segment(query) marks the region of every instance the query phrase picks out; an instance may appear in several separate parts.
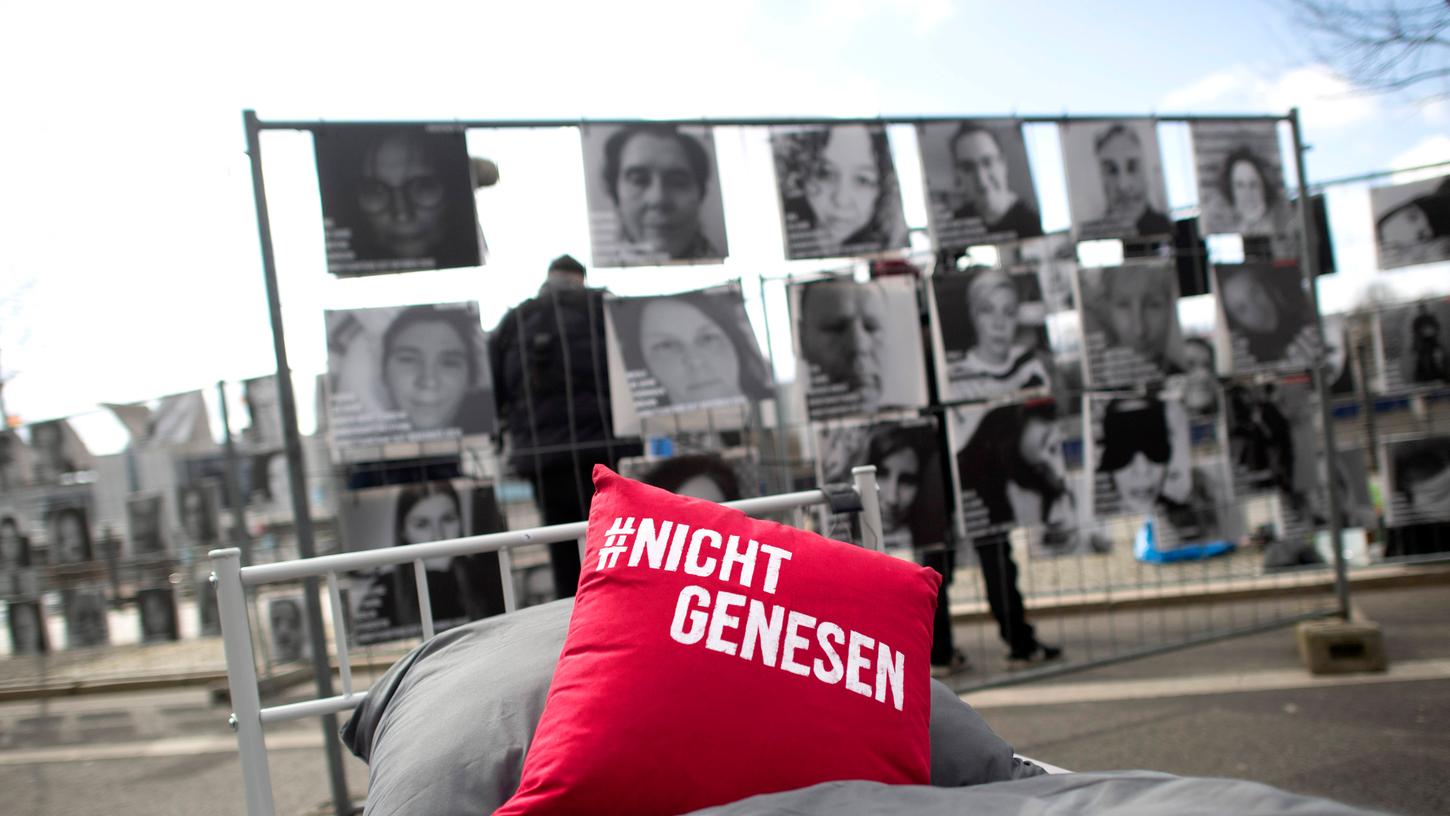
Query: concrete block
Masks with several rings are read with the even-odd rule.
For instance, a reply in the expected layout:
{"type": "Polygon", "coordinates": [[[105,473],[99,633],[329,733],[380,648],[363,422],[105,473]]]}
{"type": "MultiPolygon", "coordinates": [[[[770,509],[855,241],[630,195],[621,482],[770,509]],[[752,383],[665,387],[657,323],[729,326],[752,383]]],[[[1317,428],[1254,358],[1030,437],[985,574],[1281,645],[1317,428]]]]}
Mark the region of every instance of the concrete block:
{"type": "Polygon", "coordinates": [[[1381,630],[1377,624],[1366,620],[1342,620],[1336,618],[1299,623],[1295,631],[1301,658],[1311,674],[1338,674],[1364,672],[1382,672],[1388,669],[1381,630]]]}

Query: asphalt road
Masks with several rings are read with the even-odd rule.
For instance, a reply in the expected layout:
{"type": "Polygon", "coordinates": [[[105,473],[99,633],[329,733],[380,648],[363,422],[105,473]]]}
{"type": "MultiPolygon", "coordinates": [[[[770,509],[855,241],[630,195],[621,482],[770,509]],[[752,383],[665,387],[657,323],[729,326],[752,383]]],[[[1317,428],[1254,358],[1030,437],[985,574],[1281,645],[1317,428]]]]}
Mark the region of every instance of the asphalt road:
{"type": "MultiPolygon", "coordinates": [[[[1280,629],[1005,688],[969,693],[990,724],[1022,753],[1074,770],[1145,768],[1183,774],[1248,778],[1292,790],[1400,813],[1443,814],[1450,809],[1450,586],[1356,593],[1356,604],[1385,628],[1390,674],[1314,679],[1299,665],[1292,630],[1280,629]]],[[[203,690],[97,695],[0,705],[0,814],[143,816],[243,813],[239,766],[224,709],[209,705],[203,690]]],[[[270,763],[279,815],[310,814],[329,799],[320,725],[310,720],[269,729],[270,763]]],[[[1123,635],[1123,619],[1061,620],[1069,650],[1106,642],[1108,625],[1123,635]]],[[[993,659],[1000,647],[987,635],[969,627],[958,633],[975,659],[993,659]]],[[[347,773],[354,794],[365,793],[366,767],[348,756],[347,773]]],[[[1144,631],[1161,632],[1151,616],[1144,631]]],[[[1060,622],[1046,621],[1044,634],[1060,622]]]]}

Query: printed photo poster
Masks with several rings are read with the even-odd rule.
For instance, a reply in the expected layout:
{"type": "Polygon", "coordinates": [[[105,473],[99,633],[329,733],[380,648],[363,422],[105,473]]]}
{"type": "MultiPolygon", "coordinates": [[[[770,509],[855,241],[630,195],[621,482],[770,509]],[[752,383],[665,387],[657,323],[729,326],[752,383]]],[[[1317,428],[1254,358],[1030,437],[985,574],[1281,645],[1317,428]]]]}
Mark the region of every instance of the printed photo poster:
{"type": "Polygon", "coordinates": [[[1117,267],[1083,268],[1078,271],[1078,297],[1088,386],[1100,389],[1137,386],[1147,382],[1160,381],[1185,369],[1184,341],[1177,310],[1178,292],[1177,272],[1171,260],[1158,259],[1129,262],[1117,267]]]}
{"type": "Polygon", "coordinates": [[[243,397],[249,419],[249,426],[243,430],[243,439],[252,448],[272,449],[284,446],[277,379],[274,374],[242,381],[243,397]]]}
{"type": "Polygon", "coordinates": [[[1236,539],[1243,531],[1243,516],[1234,503],[1232,483],[1224,453],[1211,437],[1205,439],[1192,431],[1187,412],[1180,400],[1169,395],[1141,396],[1087,395],[1087,465],[1093,476],[1094,507],[1099,517],[1121,515],[1146,516],[1154,520],[1154,548],[1162,552],[1186,545],[1236,539]]]}
{"type": "Polygon", "coordinates": [[[1061,124],[1060,130],[1073,230],[1079,240],[1168,236],[1173,235],[1173,224],[1168,217],[1167,197],[1155,119],[1135,120],[1082,120],[1061,124]]]}
{"type": "Polygon", "coordinates": [[[1383,471],[1389,475],[1389,490],[1387,498],[1387,524],[1393,528],[1426,523],[1450,521],[1450,435],[1442,434],[1386,441],[1383,446],[1383,471]]]}
{"type": "Polygon", "coordinates": [[[1414,304],[1386,308],[1377,314],[1380,384],[1381,391],[1391,392],[1450,385],[1450,298],[1424,300],[1414,304]]]}
{"type": "Polygon", "coordinates": [[[496,428],[495,406],[485,338],[476,301],[333,311],[325,312],[328,352],[329,425],[334,446],[339,449],[395,443],[414,443],[454,439],[493,432],[496,428]]]}
{"type": "Polygon", "coordinates": [[[104,589],[99,586],[80,586],[62,590],[62,608],[65,621],[66,643],[68,649],[87,648],[110,645],[110,634],[108,616],[108,604],[104,589]]]}
{"type": "Polygon", "coordinates": [[[637,416],[641,417],[757,402],[773,397],[773,380],[748,319],[741,290],[737,284],[670,295],[633,298],[607,298],[605,304],[610,330],[606,339],[615,342],[626,375],[620,382],[627,388],[637,416]]]}
{"type": "Polygon", "coordinates": [[[887,553],[910,560],[915,552],[947,541],[947,489],[944,483],[940,441],[936,421],[931,418],[913,418],[874,423],[858,422],[831,423],[817,426],[818,476],[823,484],[851,483],[853,467],[872,465],[876,467],[884,545],[887,553]]]}
{"type": "Polygon", "coordinates": [[[874,254],[909,246],[898,179],[884,125],[857,124],[771,127],[770,139],[781,206],[786,259],[790,260],[874,254]]]}
{"type": "Polygon", "coordinates": [[[1374,218],[1378,267],[1383,270],[1450,260],[1450,175],[1433,179],[1370,189],[1371,206],[1374,218]]]}
{"type": "Polygon", "coordinates": [[[1218,348],[1212,337],[1201,334],[1191,334],[1185,337],[1183,347],[1183,372],[1168,379],[1165,389],[1175,392],[1182,400],[1191,418],[1200,419],[1217,416],[1221,410],[1222,390],[1218,372],[1218,348]]]}
{"type": "Polygon", "coordinates": [[[1027,271],[1036,274],[1039,280],[1043,301],[1049,314],[1076,309],[1074,286],[1077,269],[1076,243],[1068,230],[1046,234],[1040,237],[998,246],[1001,266],[1014,272],[1027,271]]]}
{"type": "Polygon", "coordinates": [[[650,266],[680,262],[719,263],[728,255],[723,207],[712,128],[655,122],[623,125],[586,125],[582,127],[586,198],[589,211],[593,266],[600,267],[650,266]]]}
{"type": "Polygon", "coordinates": [[[48,548],[48,562],[53,565],[65,565],[86,563],[98,557],[92,538],[92,502],[88,491],[67,491],[44,498],[44,516],[48,548]]]}
{"type": "Polygon", "coordinates": [[[1020,121],[1011,118],[923,123],[916,127],[928,202],[927,215],[936,247],[955,249],[975,245],[1008,242],[1042,235],[1041,217],[1020,121]]]}
{"type": "MultiPolygon", "coordinates": [[[[421,482],[355,491],[339,503],[339,529],[345,551],[352,552],[437,541],[501,531],[506,528],[492,487],[464,479],[421,482]]],[[[417,586],[412,565],[352,573],[348,581],[353,642],[362,645],[421,636],[421,618],[417,586]]],[[[435,632],[503,611],[503,588],[497,552],[429,560],[424,563],[435,632]]]]}
{"type": "MultiPolygon", "coordinates": [[[[1377,515],[1370,489],[1369,455],[1363,448],[1348,448],[1337,450],[1335,476],[1337,483],[1341,527],[1347,528],[1374,528],[1377,523],[1377,515]]],[[[1316,528],[1325,525],[1330,516],[1328,509],[1328,486],[1326,480],[1325,456],[1322,448],[1316,448],[1317,471],[1308,503],[1314,518],[1316,528]]]]}
{"type": "Polygon", "coordinates": [[[658,459],[639,457],[624,458],[620,462],[619,472],[623,475],[677,494],[720,503],[759,496],[760,473],[757,458],[744,448],[723,452],[689,452],[658,459]]]}
{"type": "Polygon", "coordinates": [[[953,454],[952,470],[957,490],[958,513],[967,541],[1006,533],[1015,528],[1028,529],[1033,553],[1052,557],[1080,553],[1106,552],[1109,544],[1090,530],[1081,497],[1080,481],[1068,471],[1064,449],[1065,425],[1071,422],[1051,399],[958,406],[948,409],[949,444],[953,454]]]}
{"type": "Polygon", "coordinates": [[[340,277],[477,266],[483,263],[482,237],[477,218],[473,178],[463,128],[454,126],[364,125],[315,125],[313,131],[329,272],[340,277]]]}
{"type": "Polygon", "coordinates": [[[267,625],[266,629],[270,648],[271,664],[288,663],[303,660],[311,654],[309,631],[306,619],[304,597],[299,594],[268,597],[266,605],[267,625]]]}
{"type": "MultiPolygon", "coordinates": [[[[227,487],[228,465],[224,453],[179,455],[175,460],[175,484],[186,485],[210,482],[218,486],[219,511],[229,512],[232,508],[227,487]]],[[[253,484],[252,472],[253,456],[241,455],[236,458],[235,472],[232,477],[236,482],[237,489],[244,505],[248,503],[253,484]]]]}
{"type": "Polygon", "coordinates": [[[221,485],[212,479],[178,485],[176,492],[176,508],[178,526],[183,538],[183,546],[201,550],[207,550],[219,545],[222,539],[220,518],[221,500],[221,485]]]}
{"type": "Polygon", "coordinates": [[[1247,245],[1253,239],[1267,239],[1273,258],[1292,258],[1297,251],[1294,216],[1287,198],[1277,121],[1195,121],[1189,125],[1195,159],[1200,207],[1200,229],[1203,234],[1237,234],[1243,236],[1247,245]]]}
{"type": "Polygon", "coordinates": [[[140,614],[140,639],[142,643],[151,643],[176,641],[180,639],[175,589],[169,585],[151,587],[137,590],[136,596],[140,614]]]}
{"type": "Polygon", "coordinates": [[[1321,489],[1320,435],[1316,429],[1318,409],[1311,378],[1305,373],[1269,382],[1232,382],[1225,391],[1225,420],[1229,459],[1236,492],[1241,495],[1278,492],[1295,513],[1305,510],[1315,493],[1321,489]]]}
{"type": "Polygon", "coordinates": [[[10,641],[10,654],[18,656],[46,654],[50,652],[50,644],[42,602],[37,600],[12,600],[5,603],[10,641]]]}
{"type": "Polygon", "coordinates": [[[1303,281],[1297,264],[1253,262],[1237,265],[1215,265],[1212,270],[1221,319],[1218,324],[1230,351],[1230,369],[1235,373],[1310,369],[1319,355],[1320,345],[1312,301],[1303,289],[1303,281]]]}
{"type": "MultiPolygon", "coordinates": [[[[1349,333],[1350,328],[1348,318],[1343,314],[1323,315],[1326,378],[1331,395],[1335,397],[1348,397],[1357,394],[1357,384],[1353,354],[1349,333]]],[[[1450,372],[1447,372],[1447,381],[1450,381],[1450,372]]]]}
{"type": "Polygon", "coordinates": [[[812,420],[871,414],[887,408],[916,408],[925,406],[927,397],[915,281],[907,277],[890,277],[860,283],[842,275],[794,284],[789,288],[798,364],[797,382],[804,385],[808,417],[812,420]]]}
{"type": "Polygon", "coordinates": [[[8,502],[0,505],[0,596],[11,597],[26,597],[38,594],[39,588],[38,567],[43,566],[43,557],[34,546],[30,530],[31,521],[26,507],[8,502]]]}
{"type": "Polygon", "coordinates": [[[1048,313],[1037,276],[1028,271],[1012,273],[992,268],[982,268],[941,274],[930,277],[937,380],[942,399],[947,402],[977,401],[1001,398],[1023,393],[1048,393],[1054,386],[1054,363],[1046,325],[1048,313]]]}
{"type": "Polygon", "coordinates": [[[133,494],[126,499],[127,539],[126,554],[130,557],[155,557],[168,555],[169,550],[165,533],[166,527],[163,496],[156,494],[133,494]]]}
{"type": "Polygon", "coordinates": [[[33,423],[28,426],[29,440],[29,462],[30,480],[37,484],[56,484],[73,482],[76,478],[74,474],[92,470],[95,466],[94,459],[83,440],[73,429],[66,418],[33,423]]]}

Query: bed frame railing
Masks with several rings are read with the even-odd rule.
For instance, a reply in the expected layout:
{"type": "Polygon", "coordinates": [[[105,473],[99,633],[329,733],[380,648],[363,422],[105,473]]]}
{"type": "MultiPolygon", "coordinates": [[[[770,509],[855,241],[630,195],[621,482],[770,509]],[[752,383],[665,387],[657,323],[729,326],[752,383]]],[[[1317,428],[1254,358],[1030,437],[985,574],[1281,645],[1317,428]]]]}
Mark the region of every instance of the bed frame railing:
{"type": "MultiPolygon", "coordinates": [[[[355,689],[348,657],[348,636],[338,578],[339,574],[412,563],[416,581],[423,641],[435,636],[424,563],[427,559],[498,552],[506,614],[517,609],[510,551],[516,547],[577,540],[583,550],[587,521],[467,537],[436,542],[338,554],[243,567],[236,547],[210,551],[223,635],[232,712],[229,721],[237,735],[247,809],[250,816],[272,816],[275,812],[264,734],[266,725],[311,716],[321,716],[351,709],[363,703],[368,691],[355,689]],[[324,576],[330,603],[333,647],[342,693],[333,697],[262,707],[246,598],[247,588],[324,576]]],[[[854,467],[852,484],[735,501],[726,505],[751,515],[764,515],[826,504],[834,512],[857,512],[860,543],[869,549],[882,550],[882,529],[874,466],[854,467]]]]}

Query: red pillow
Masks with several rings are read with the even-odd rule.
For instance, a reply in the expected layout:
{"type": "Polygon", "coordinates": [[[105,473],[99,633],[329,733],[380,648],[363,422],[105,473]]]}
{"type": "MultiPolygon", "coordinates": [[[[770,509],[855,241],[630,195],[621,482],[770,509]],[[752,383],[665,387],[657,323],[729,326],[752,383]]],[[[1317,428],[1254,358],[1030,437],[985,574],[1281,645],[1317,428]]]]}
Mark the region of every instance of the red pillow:
{"type": "Polygon", "coordinates": [[[929,654],[939,574],[908,562],[645,485],[596,465],[583,572],[565,643],[516,793],[497,813],[589,813],[676,814],[760,794],[849,778],[910,785],[929,783],[929,654]]]}

